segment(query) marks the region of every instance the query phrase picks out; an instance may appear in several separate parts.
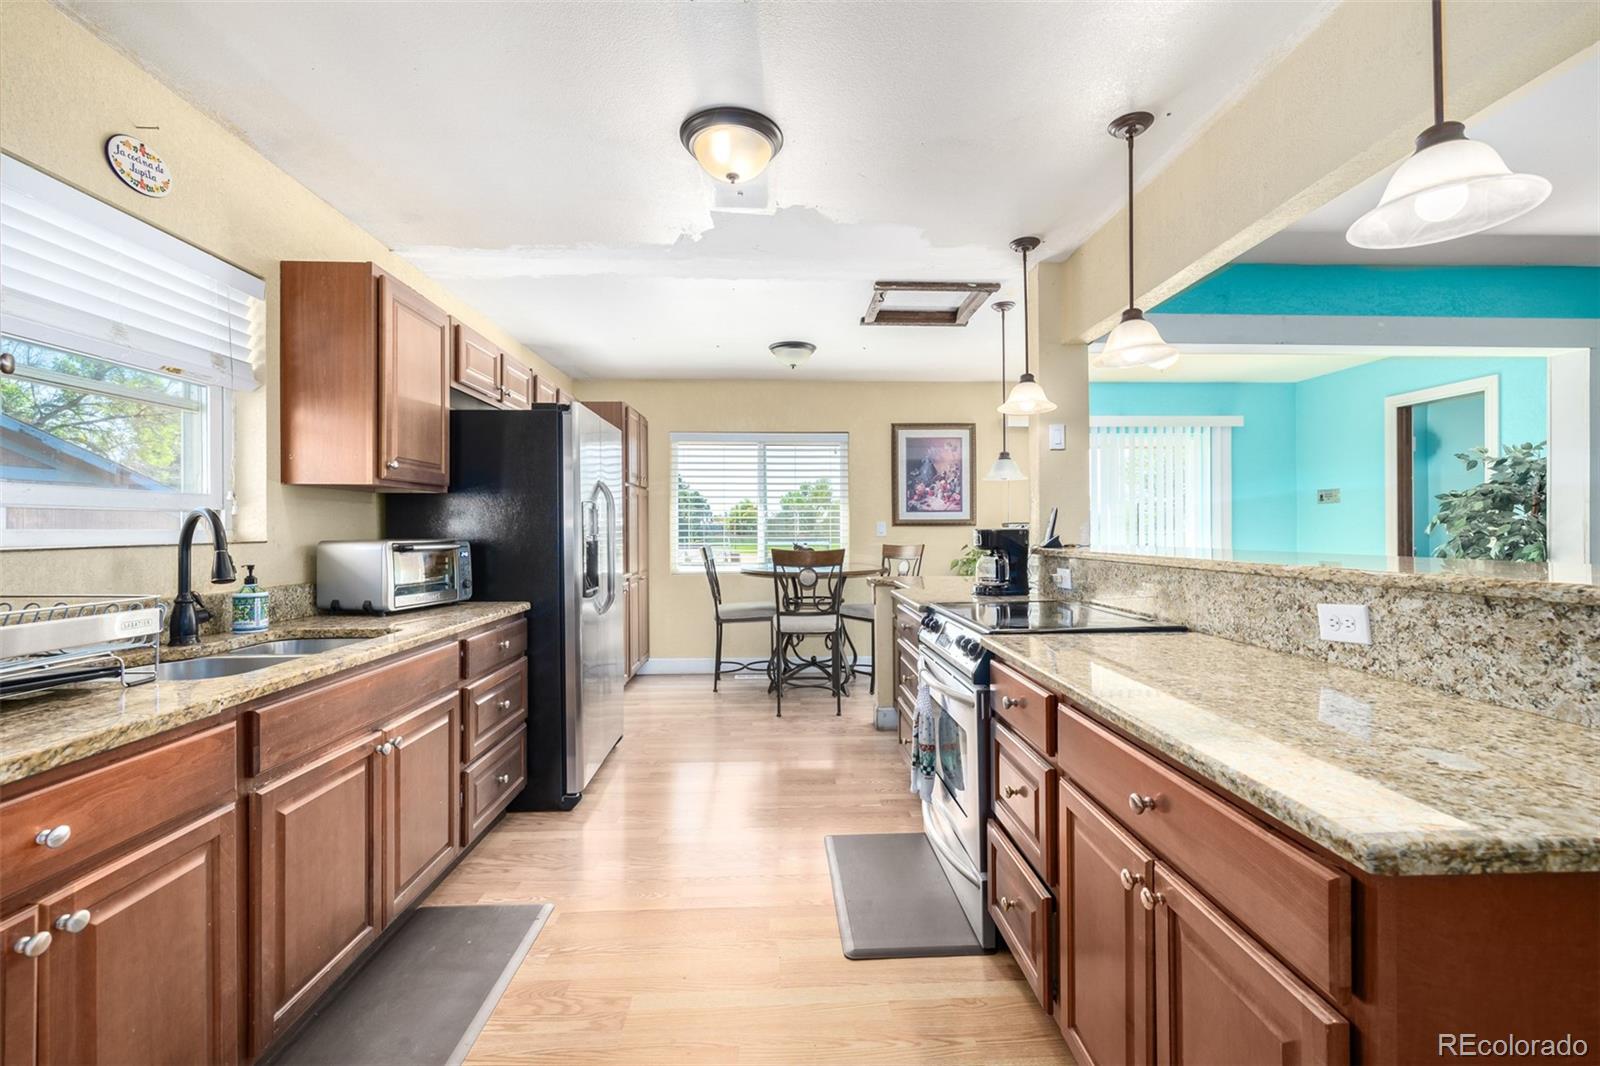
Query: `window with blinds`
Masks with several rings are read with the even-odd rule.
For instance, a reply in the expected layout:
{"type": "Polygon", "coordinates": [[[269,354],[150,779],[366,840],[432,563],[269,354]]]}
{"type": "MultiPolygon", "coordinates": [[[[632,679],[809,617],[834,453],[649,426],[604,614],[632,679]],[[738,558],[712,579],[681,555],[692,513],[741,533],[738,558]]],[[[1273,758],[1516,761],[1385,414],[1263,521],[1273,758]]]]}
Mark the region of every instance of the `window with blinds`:
{"type": "Polygon", "coordinates": [[[1231,429],[1243,423],[1237,416],[1201,417],[1093,417],[1090,421],[1090,544],[1100,550],[1203,551],[1226,549],[1231,546],[1231,429]]]}
{"type": "Polygon", "coordinates": [[[0,156],[0,488],[0,547],[60,547],[173,542],[181,513],[200,505],[226,512],[231,478],[231,393],[256,387],[254,372],[265,350],[265,286],[261,280],[9,157],[0,156]]]}
{"type": "Polygon", "coordinates": [[[673,491],[671,525],[674,569],[693,572],[702,566],[700,546],[710,547],[719,567],[733,568],[765,559],[770,548],[803,544],[816,549],[846,547],[848,535],[848,435],[795,433],[675,433],[671,435],[673,491]]]}

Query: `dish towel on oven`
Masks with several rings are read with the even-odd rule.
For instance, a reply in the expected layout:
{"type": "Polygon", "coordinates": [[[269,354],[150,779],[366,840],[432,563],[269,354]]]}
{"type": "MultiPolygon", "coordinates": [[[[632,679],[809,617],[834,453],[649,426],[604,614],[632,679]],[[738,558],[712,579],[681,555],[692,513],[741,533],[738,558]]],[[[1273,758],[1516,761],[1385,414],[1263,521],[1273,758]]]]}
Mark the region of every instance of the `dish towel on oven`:
{"type": "Polygon", "coordinates": [[[913,751],[910,766],[910,791],[919,794],[923,801],[931,800],[933,791],[933,780],[935,771],[936,731],[935,724],[937,709],[930,689],[926,682],[919,682],[913,727],[913,751]]]}

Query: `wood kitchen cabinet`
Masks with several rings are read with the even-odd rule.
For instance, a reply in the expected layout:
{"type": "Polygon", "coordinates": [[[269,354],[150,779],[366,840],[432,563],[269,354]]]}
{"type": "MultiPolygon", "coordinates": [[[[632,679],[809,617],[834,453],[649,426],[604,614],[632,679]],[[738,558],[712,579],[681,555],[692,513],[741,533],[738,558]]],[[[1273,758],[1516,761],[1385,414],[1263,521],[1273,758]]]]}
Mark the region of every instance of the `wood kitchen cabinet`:
{"type": "Polygon", "coordinates": [[[225,1063],[239,1060],[239,813],[232,805],[192,822],[150,844],[119,855],[92,869],[41,904],[41,916],[55,935],[49,950],[39,958],[38,1058],[41,1063],[225,1063]]]}
{"type": "Polygon", "coordinates": [[[554,382],[543,376],[535,376],[534,381],[534,402],[542,404],[560,402],[560,391],[554,382]]]}
{"type": "Polygon", "coordinates": [[[386,820],[384,835],[384,923],[388,923],[415,900],[450,866],[460,845],[457,776],[459,762],[457,725],[460,699],[454,690],[388,724],[383,731],[392,748],[384,761],[386,820]]]}
{"type": "Polygon", "coordinates": [[[627,484],[648,489],[648,424],[643,415],[630,406],[626,408],[624,422],[625,478],[627,484]]]}
{"type": "Polygon", "coordinates": [[[623,543],[625,580],[625,651],[626,675],[630,680],[649,658],[648,561],[650,540],[648,484],[648,421],[640,412],[621,401],[584,401],[589,408],[623,432],[623,543]]]}
{"type": "MultiPolygon", "coordinates": [[[[452,322],[443,311],[372,263],[292,262],[281,263],[281,324],[280,397],[282,478],[285,483],[409,491],[441,491],[448,482],[448,394],[452,369],[452,322]]],[[[475,358],[475,373],[482,373],[481,352],[475,358]]]]}
{"type": "Polygon", "coordinates": [[[453,322],[454,335],[451,378],[452,387],[490,405],[506,409],[527,409],[533,401],[534,375],[515,358],[463,323],[453,322]]]}
{"type": "Polygon", "coordinates": [[[38,949],[33,939],[43,929],[38,906],[27,907],[0,919],[0,1066],[29,1066],[37,1061],[36,1035],[38,1019],[39,960],[25,952],[38,949]]]}
{"type": "Polygon", "coordinates": [[[534,401],[534,375],[529,369],[512,357],[505,355],[502,360],[501,372],[502,386],[501,402],[507,409],[528,409],[534,401]]]}

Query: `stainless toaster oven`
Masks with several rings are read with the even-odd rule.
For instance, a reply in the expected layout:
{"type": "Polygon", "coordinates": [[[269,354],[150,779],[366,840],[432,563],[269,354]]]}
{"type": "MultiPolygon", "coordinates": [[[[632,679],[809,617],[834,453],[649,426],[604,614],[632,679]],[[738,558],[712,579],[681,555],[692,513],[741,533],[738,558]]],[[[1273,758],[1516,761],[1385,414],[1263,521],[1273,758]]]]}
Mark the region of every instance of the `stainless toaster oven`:
{"type": "Polygon", "coordinates": [[[317,607],[332,611],[384,613],[468,600],[472,594],[470,544],[456,540],[369,540],[365,541],[325,541],[318,544],[316,572],[317,607]]]}

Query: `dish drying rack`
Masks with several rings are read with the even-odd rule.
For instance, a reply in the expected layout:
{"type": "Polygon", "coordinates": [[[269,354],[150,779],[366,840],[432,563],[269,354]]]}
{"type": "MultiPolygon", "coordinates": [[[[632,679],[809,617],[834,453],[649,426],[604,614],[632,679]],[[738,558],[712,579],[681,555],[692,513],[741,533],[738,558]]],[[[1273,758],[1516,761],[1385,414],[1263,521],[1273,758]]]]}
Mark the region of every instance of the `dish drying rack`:
{"type": "Polygon", "coordinates": [[[156,680],[166,608],[157,596],[105,597],[71,596],[0,597],[0,698],[29,694],[78,682],[116,677],[125,688],[156,680]],[[130,666],[125,658],[132,652],[151,651],[151,663],[130,666]]]}

